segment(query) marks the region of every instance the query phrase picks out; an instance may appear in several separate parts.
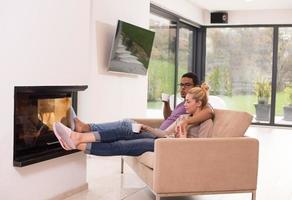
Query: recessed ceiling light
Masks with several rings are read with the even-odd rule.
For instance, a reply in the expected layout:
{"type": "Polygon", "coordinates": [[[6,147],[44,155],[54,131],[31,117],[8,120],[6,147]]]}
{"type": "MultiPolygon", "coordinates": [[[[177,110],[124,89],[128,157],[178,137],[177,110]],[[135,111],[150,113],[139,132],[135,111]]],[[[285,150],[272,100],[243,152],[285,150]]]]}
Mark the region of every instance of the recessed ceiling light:
{"type": "Polygon", "coordinates": [[[251,2],[255,0],[253,0],[244,0],[247,2],[251,2]]]}

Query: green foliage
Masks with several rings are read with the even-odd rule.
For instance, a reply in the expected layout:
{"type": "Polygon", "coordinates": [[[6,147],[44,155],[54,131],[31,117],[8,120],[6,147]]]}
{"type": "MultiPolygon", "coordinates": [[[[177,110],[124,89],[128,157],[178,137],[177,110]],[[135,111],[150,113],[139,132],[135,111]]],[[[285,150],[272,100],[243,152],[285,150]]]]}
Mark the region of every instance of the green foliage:
{"type": "Polygon", "coordinates": [[[232,81],[231,81],[229,69],[228,69],[225,67],[215,67],[208,76],[207,81],[210,86],[210,94],[215,95],[221,95],[232,96],[232,81]]]}
{"type": "MultiPolygon", "coordinates": [[[[253,104],[257,100],[257,96],[253,94],[254,95],[241,94],[243,95],[233,95],[232,97],[228,96],[220,96],[224,101],[226,104],[228,109],[242,111],[248,112],[254,114],[255,114],[255,108],[253,104]]],[[[279,92],[277,92],[276,97],[276,108],[275,112],[276,116],[283,116],[283,106],[286,105],[286,100],[287,94],[283,91],[279,92]]],[[[156,101],[158,102],[148,102],[148,108],[155,109],[161,109],[161,101],[156,101]]]]}
{"type": "MultiPolygon", "coordinates": [[[[161,96],[161,92],[162,93],[174,94],[174,71],[175,69],[174,64],[166,60],[160,59],[151,59],[150,62],[148,70],[148,101],[160,101],[161,96]]],[[[186,66],[182,66],[178,68],[178,81],[180,81],[181,75],[187,72],[187,68],[186,66]]]]}
{"type": "Polygon", "coordinates": [[[161,93],[165,92],[163,93],[173,94],[174,80],[174,66],[167,61],[161,60],[151,59],[150,61],[150,65],[148,69],[148,101],[156,101],[160,99],[161,93]]]}
{"type": "Polygon", "coordinates": [[[292,106],[292,83],[288,83],[290,84],[287,84],[284,90],[284,92],[288,100],[289,107],[290,106],[292,106]]]}
{"type": "Polygon", "coordinates": [[[271,85],[270,81],[267,80],[263,78],[260,78],[255,82],[254,89],[256,95],[258,99],[258,103],[261,104],[268,104],[271,93],[271,85]]]}
{"type": "Polygon", "coordinates": [[[242,91],[246,94],[251,94],[253,85],[252,81],[256,79],[256,73],[260,72],[263,76],[267,77],[271,75],[271,66],[272,58],[271,56],[273,51],[272,47],[273,29],[260,27],[258,28],[250,27],[222,28],[217,28],[207,29],[206,47],[206,71],[208,75],[215,66],[224,66],[229,69],[233,87],[232,88],[232,95],[239,95],[242,91]],[[252,84],[248,87],[238,87],[239,82],[252,84]]]}

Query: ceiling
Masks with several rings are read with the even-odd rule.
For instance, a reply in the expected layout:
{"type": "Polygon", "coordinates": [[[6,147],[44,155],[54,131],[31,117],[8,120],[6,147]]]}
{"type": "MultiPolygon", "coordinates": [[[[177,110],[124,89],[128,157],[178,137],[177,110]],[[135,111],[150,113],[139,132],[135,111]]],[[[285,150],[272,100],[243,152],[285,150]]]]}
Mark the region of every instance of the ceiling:
{"type": "Polygon", "coordinates": [[[221,11],[240,10],[265,10],[286,9],[292,9],[292,0],[188,0],[197,6],[204,9],[211,11],[221,11]]]}

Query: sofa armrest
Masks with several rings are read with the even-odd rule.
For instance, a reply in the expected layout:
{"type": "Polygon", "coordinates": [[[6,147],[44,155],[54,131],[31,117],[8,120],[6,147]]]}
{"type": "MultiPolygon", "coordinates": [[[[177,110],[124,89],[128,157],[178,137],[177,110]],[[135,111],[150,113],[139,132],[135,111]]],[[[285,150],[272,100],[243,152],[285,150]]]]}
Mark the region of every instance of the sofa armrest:
{"type": "Polygon", "coordinates": [[[246,137],[236,137],[232,138],[198,138],[176,139],[157,139],[155,143],[155,155],[153,181],[153,190],[157,193],[161,194],[166,193],[202,192],[235,191],[244,190],[248,191],[256,189],[257,182],[258,160],[258,152],[259,144],[257,139],[246,137]]]}
{"type": "Polygon", "coordinates": [[[139,123],[144,124],[150,126],[154,128],[159,128],[161,124],[164,120],[165,119],[159,119],[143,118],[135,118],[137,119],[132,119],[139,123]]]}

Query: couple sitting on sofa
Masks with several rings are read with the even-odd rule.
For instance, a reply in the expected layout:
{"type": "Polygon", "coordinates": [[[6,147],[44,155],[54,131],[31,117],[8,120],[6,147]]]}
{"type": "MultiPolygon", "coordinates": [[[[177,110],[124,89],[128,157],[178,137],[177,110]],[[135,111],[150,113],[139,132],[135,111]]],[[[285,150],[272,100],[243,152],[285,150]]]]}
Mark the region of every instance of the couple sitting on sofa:
{"type": "MultiPolygon", "coordinates": [[[[62,124],[58,122],[54,124],[53,128],[55,134],[63,148],[67,150],[76,149],[81,150],[87,153],[95,155],[104,156],[123,155],[136,156],[140,155],[147,151],[154,151],[154,143],[156,138],[171,137],[208,137],[212,128],[212,121],[213,111],[208,104],[208,87],[205,83],[198,87],[198,80],[196,75],[192,73],[187,73],[182,76],[180,85],[181,89],[181,96],[186,100],[177,106],[171,114],[164,122],[158,130],[142,124],[142,129],[139,134],[132,131],[132,126],[133,120],[124,120],[115,122],[99,124],[85,124],[75,117],[75,130],[73,131],[62,124]],[[192,125],[190,126],[186,132],[186,125],[192,125]]],[[[165,102],[164,114],[166,113],[169,106],[165,102]]]]}

